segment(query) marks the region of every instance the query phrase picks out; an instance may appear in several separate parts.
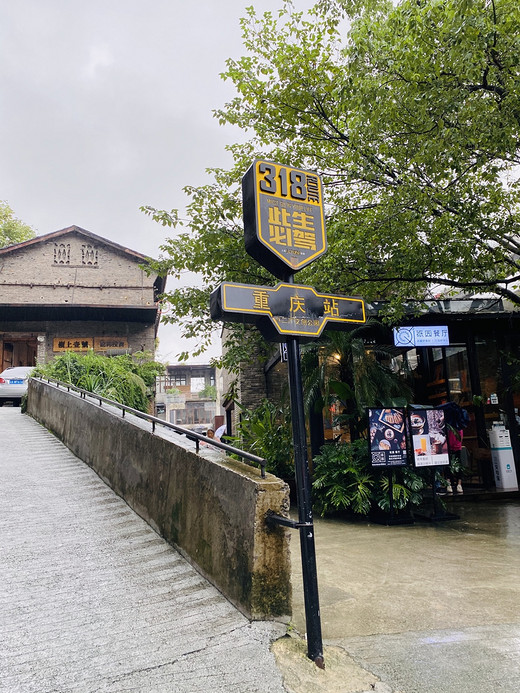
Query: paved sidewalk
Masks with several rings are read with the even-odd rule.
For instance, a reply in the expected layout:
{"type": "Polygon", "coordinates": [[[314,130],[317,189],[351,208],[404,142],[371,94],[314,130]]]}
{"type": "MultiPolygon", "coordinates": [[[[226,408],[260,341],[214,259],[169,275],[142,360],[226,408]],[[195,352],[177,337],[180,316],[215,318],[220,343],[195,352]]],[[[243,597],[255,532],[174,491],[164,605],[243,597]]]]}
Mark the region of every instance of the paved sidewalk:
{"type": "MultiPolygon", "coordinates": [[[[316,546],[326,671],[319,670],[306,656],[306,643],[299,637],[281,639],[286,627],[276,623],[250,623],[59,441],[17,408],[0,407],[0,693],[90,693],[105,692],[170,693],[227,692],[246,693],[518,693],[520,687],[520,501],[456,504],[460,521],[387,527],[364,522],[316,519],[316,546]]],[[[293,532],[294,635],[305,631],[298,537],[293,532]]]]}
{"type": "MultiPolygon", "coordinates": [[[[295,655],[303,649],[297,641],[280,640],[274,645],[287,687],[300,693],[357,693],[364,688],[389,693],[518,693],[520,689],[520,501],[516,500],[452,503],[451,510],[461,515],[457,521],[386,527],[361,520],[357,522],[317,518],[315,525],[317,562],[326,672],[315,671],[295,655]]],[[[299,542],[292,540],[292,557],[294,600],[293,624],[298,633],[305,632],[299,542]]]]}
{"type": "Polygon", "coordinates": [[[285,689],[269,645],[286,630],[277,623],[250,623],[236,609],[79,460],[51,434],[17,408],[4,407],[0,409],[0,689],[4,693],[93,693],[98,692],[187,693],[229,691],[243,693],[283,693],[285,689]]]}

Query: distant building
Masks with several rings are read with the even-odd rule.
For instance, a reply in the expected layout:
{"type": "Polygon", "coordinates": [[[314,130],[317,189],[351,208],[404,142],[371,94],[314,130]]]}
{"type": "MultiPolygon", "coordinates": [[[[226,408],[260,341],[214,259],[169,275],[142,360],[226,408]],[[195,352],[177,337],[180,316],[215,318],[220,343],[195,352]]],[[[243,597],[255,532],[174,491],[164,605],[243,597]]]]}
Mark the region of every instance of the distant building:
{"type": "Polygon", "coordinates": [[[155,403],[157,415],[169,422],[184,427],[205,429],[215,426],[216,404],[215,367],[207,365],[196,365],[182,364],[167,366],[165,375],[157,378],[155,403]]]}
{"type": "Polygon", "coordinates": [[[143,269],[149,259],[145,256],[76,226],[71,227],[0,249],[0,370],[12,365],[33,365],[37,362],[45,362],[60,353],[68,350],[83,353],[90,350],[111,355],[145,350],[154,352],[160,313],[157,296],[164,291],[165,279],[143,269]]]}

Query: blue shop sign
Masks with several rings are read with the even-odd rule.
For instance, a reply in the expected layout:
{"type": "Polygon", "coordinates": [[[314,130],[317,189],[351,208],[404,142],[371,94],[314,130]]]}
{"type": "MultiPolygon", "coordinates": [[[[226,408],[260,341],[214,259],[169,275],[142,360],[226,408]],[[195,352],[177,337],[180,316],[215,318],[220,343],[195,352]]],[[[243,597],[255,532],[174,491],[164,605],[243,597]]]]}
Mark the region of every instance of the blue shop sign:
{"type": "Polygon", "coordinates": [[[404,347],[422,347],[449,346],[449,334],[447,325],[439,326],[420,326],[393,328],[395,346],[404,347]]]}

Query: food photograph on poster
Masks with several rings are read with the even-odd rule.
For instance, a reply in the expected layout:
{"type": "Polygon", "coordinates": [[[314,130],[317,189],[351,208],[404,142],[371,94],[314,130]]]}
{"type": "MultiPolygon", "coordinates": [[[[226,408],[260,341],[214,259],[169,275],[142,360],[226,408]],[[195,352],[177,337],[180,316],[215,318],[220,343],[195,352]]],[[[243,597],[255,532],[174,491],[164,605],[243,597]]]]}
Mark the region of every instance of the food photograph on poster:
{"type": "Polygon", "coordinates": [[[368,416],[369,440],[371,463],[373,467],[398,466],[403,466],[407,464],[407,452],[405,422],[405,413],[403,409],[380,408],[382,409],[368,409],[368,416]]]}
{"type": "Polygon", "coordinates": [[[409,407],[409,425],[413,448],[414,463],[416,467],[449,465],[449,458],[446,423],[443,410],[431,408],[427,409],[409,407]]]}

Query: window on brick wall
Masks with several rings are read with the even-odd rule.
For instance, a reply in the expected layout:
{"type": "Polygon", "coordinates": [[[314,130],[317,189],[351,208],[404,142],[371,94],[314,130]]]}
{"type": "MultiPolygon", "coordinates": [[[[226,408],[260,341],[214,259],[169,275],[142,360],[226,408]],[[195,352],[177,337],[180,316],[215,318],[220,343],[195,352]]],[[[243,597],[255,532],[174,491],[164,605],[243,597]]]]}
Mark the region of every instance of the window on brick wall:
{"type": "Polygon", "coordinates": [[[70,244],[58,243],[54,243],[54,265],[70,265],[70,244]]]}
{"type": "Polygon", "coordinates": [[[98,266],[98,249],[94,246],[90,244],[82,244],[81,249],[81,257],[82,265],[93,266],[98,266]]]}

